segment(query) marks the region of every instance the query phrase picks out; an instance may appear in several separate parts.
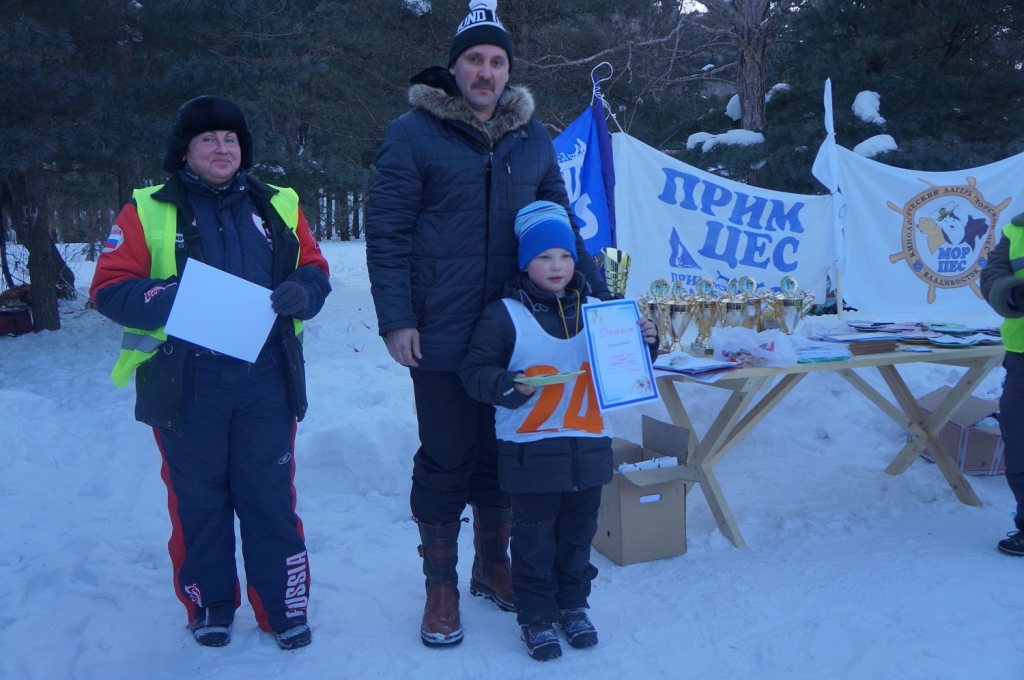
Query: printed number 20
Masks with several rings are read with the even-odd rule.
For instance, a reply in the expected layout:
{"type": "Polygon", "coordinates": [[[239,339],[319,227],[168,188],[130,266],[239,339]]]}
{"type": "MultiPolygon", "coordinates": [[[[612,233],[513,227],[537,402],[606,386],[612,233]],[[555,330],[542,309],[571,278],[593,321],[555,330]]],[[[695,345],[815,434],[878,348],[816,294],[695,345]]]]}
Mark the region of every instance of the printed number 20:
{"type": "MultiPolygon", "coordinates": [[[[529,434],[543,432],[556,432],[567,429],[599,434],[603,431],[603,420],[598,408],[596,396],[592,388],[592,380],[589,362],[583,362],[579,369],[584,372],[577,378],[567,407],[561,428],[540,428],[555,412],[563,397],[565,388],[564,383],[542,386],[540,394],[533,408],[516,432],[522,434],[529,434]],[[584,397],[587,402],[586,415],[582,415],[584,397]]],[[[550,366],[540,365],[530,367],[524,372],[527,377],[557,373],[558,369],[550,366]]]]}

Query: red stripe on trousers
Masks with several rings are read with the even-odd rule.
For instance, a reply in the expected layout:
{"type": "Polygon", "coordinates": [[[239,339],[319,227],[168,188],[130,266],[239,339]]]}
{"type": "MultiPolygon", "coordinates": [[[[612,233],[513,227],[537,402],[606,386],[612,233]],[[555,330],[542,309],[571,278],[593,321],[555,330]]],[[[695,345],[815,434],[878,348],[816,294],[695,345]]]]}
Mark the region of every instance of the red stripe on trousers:
{"type": "Polygon", "coordinates": [[[256,591],[251,585],[247,585],[247,595],[250,603],[253,609],[256,620],[260,629],[266,632],[273,632],[269,622],[269,614],[263,607],[261,599],[256,591]]]}
{"type": "Polygon", "coordinates": [[[187,609],[190,628],[194,624],[196,608],[196,604],[184,594],[179,582],[179,573],[186,554],[181,524],[177,509],[178,501],[171,480],[165,452],[157,429],[153,428],[154,437],[162,458],[161,477],[167,487],[168,499],[168,510],[172,526],[172,532],[168,544],[168,549],[173,568],[173,581],[175,593],[178,598],[187,609]]]}

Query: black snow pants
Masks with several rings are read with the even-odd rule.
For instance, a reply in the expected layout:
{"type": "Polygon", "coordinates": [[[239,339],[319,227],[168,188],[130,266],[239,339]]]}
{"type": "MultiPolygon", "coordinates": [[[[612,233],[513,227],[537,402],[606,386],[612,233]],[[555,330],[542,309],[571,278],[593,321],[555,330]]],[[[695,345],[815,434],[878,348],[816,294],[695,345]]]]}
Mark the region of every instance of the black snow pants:
{"type": "Polygon", "coordinates": [[[597,486],[582,491],[523,494],[512,494],[511,558],[513,587],[518,622],[523,625],[558,622],[561,610],[588,607],[587,599],[591,591],[591,582],[598,574],[597,568],[590,564],[591,541],[596,534],[602,487],[597,486]]]}
{"type": "Polygon", "coordinates": [[[176,594],[188,610],[189,622],[230,624],[241,599],[236,570],[234,516],[239,519],[248,597],[262,630],[279,632],[305,621],[310,581],[302,524],[294,509],[297,501],[293,484],[295,421],[289,403],[283,352],[267,345],[255,364],[204,351],[189,357],[182,392],[182,437],[162,428],[153,428],[163,458],[162,477],[167,486],[172,533],[169,543],[176,594]]]}
{"type": "Polygon", "coordinates": [[[479,507],[508,507],[510,502],[507,494],[499,489],[497,470],[497,444],[495,436],[494,407],[471,399],[456,372],[432,372],[411,368],[417,413],[419,437],[421,444],[414,457],[410,504],[413,515],[418,521],[433,525],[443,525],[459,520],[468,501],[479,507]]]}
{"type": "Polygon", "coordinates": [[[1006,478],[1016,502],[1016,525],[1019,530],[1024,530],[1024,354],[1007,351],[1003,363],[1006,373],[1002,394],[999,401],[999,417],[1001,433],[1004,443],[1004,459],[1006,467],[1006,478]]]}

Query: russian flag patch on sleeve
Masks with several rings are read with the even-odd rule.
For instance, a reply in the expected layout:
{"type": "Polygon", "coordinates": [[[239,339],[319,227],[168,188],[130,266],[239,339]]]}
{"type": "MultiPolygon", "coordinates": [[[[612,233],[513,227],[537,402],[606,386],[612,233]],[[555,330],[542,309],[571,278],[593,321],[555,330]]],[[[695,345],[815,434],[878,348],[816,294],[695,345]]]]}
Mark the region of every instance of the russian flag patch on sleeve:
{"type": "Polygon", "coordinates": [[[124,243],[124,234],[121,228],[115,224],[114,224],[101,252],[102,253],[110,253],[115,251],[124,243]]]}

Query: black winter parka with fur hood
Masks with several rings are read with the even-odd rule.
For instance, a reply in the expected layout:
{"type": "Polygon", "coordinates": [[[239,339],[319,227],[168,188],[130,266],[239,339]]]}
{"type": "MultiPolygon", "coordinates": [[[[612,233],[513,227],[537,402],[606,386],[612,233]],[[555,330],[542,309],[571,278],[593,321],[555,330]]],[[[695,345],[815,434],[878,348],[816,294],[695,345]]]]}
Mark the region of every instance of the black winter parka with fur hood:
{"type": "MultiPolygon", "coordinates": [[[[537,199],[560,203],[572,216],[555,152],[546,129],[533,117],[535,103],[527,88],[507,87],[490,122],[480,122],[444,71],[426,79],[414,78],[408,97],[413,109],[392,122],[377,157],[366,222],[367,263],[380,334],[411,326],[419,330],[422,355],[420,370],[457,372],[468,347],[473,328],[485,305],[500,298],[505,283],[518,272],[518,242],[513,230],[516,211],[537,199]]],[[[594,296],[607,298],[607,289],[575,228],[579,260],[578,269],[587,277],[594,296]]]]}

